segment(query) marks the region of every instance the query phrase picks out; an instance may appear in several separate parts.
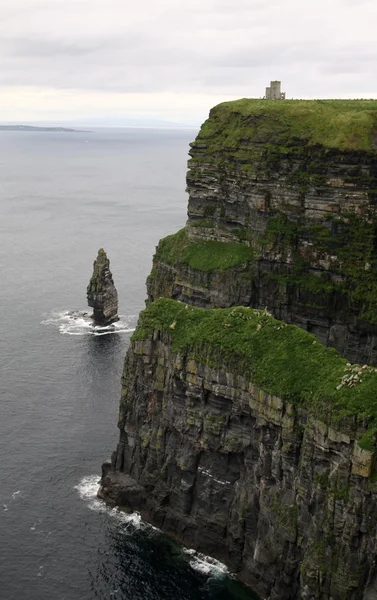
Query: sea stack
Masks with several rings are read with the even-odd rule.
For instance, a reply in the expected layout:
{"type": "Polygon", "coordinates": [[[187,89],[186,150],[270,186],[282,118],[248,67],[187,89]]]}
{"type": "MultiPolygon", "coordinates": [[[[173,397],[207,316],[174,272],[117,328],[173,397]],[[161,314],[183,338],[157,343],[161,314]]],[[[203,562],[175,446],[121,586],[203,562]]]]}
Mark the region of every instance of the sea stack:
{"type": "Polygon", "coordinates": [[[96,259],[93,265],[93,273],[87,288],[87,293],[88,305],[94,309],[92,317],[95,325],[106,326],[118,320],[118,295],[113,280],[112,274],[110,270],[110,262],[104,249],[100,248],[96,259]]]}

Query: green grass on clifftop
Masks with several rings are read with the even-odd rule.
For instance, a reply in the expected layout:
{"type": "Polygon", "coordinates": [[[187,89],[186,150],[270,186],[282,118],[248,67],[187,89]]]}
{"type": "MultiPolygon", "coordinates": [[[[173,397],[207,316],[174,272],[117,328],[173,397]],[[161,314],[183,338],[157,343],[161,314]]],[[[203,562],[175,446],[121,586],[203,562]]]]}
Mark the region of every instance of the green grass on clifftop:
{"type": "Polygon", "coordinates": [[[132,341],[144,339],[154,331],[163,331],[171,335],[174,352],[187,352],[197,361],[249,377],[257,386],[274,395],[313,410],[316,414],[336,420],[343,417],[354,416],[360,419],[371,419],[370,433],[361,440],[361,445],[368,449],[373,446],[377,416],[377,370],[370,366],[360,370],[359,380],[354,387],[349,387],[344,378],[349,378],[354,372],[345,359],[334,349],[325,347],[311,334],[295,326],[278,321],[263,311],[242,307],[223,309],[199,309],[168,299],[159,299],[141,313],[137,328],[132,337],[132,341]]]}
{"type": "Polygon", "coordinates": [[[190,242],[185,228],[174,234],[166,237],[160,241],[156,251],[156,257],[172,265],[179,264],[185,264],[193,269],[208,272],[216,270],[224,271],[239,264],[250,262],[253,256],[251,248],[242,243],[222,242],[211,241],[205,242],[190,242]]]}
{"type": "Polygon", "coordinates": [[[209,119],[204,123],[198,136],[197,142],[211,140],[211,150],[215,151],[225,147],[239,148],[242,140],[251,139],[256,142],[285,145],[291,145],[293,140],[300,139],[314,145],[318,144],[330,148],[336,148],[342,150],[356,150],[369,151],[376,148],[377,124],[377,100],[295,100],[273,101],[257,99],[243,99],[216,105],[211,111],[209,119]]]}

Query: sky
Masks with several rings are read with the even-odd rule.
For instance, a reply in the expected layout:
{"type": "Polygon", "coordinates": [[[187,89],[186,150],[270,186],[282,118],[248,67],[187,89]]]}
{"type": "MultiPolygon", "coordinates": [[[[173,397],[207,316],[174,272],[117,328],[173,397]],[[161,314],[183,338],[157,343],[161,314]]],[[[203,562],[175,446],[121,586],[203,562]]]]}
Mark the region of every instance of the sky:
{"type": "Polygon", "coordinates": [[[169,122],[196,126],[206,118],[211,107],[220,102],[245,97],[262,97],[271,78],[280,80],[288,98],[377,98],[377,0],[174,0],[0,0],[0,122],[51,122],[120,125],[131,122],[169,122]]]}

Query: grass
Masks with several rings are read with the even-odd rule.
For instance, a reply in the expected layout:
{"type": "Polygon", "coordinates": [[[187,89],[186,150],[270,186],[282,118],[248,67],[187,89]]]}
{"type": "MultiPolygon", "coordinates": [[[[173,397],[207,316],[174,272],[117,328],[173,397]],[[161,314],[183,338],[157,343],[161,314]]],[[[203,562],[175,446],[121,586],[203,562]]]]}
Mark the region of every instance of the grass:
{"type": "Polygon", "coordinates": [[[369,420],[370,426],[360,445],[366,449],[374,449],[377,420],[377,371],[371,366],[362,371],[361,381],[353,388],[341,383],[347,372],[347,362],[335,349],[323,347],[313,335],[297,327],[280,322],[262,311],[243,307],[223,309],[199,309],[168,299],[158,299],[140,314],[138,326],[132,337],[133,341],[147,338],[155,329],[170,334],[174,352],[186,352],[196,360],[216,368],[227,369],[250,378],[254,384],[273,395],[305,407],[324,418],[328,418],[333,421],[352,416],[362,420],[369,420]]]}
{"type": "Polygon", "coordinates": [[[377,100],[300,100],[270,101],[254,99],[243,99],[235,101],[222,103],[212,109],[209,118],[202,126],[197,141],[211,140],[211,147],[241,148],[246,137],[257,141],[272,144],[291,145],[295,139],[309,142],[314,145],[318,144],[330,148],[336,148],[342,150],[357,150],[368,151],[372,150],[375,136],[377,132],[377,100]]]}
{"type": "Polygon", "coordinates": [[[218,242],[214,241],[202,242],[191,242],[188,238],[186,230],[183,229],[175,234],[168,236],[161,240],[157,248],[155,257],[166,262],[173,265],[178,264],[185,264],[193,269],[208,272],[217,270],[224,271],[234,266],[252,261],[253,255],[252,250],[244,244],[235,242],[218,242]]]}
{"type": "Polygon", "coordinates": [[[193,220],[188,222],[187,225],[191,227],[209,228],[213,228],[215,227],[215,223],[211,220],[205,219],[200,220],[196,219],[198,220],[193,220]]]}
{"type": "MultiPolygon", "coordinates": [[[[340,217],[331,217],[326,223],[306,226],[290,220],[284,213],[276,213],[269,220],[266,231],[262,237],[255,241],[252,248],[241,241],[247,239],[247,230],[233,231],[240,236],[240,242],[195,242],[189,240],[186,228],[161,240],[154,257],[173,265],[186,265],[195,270],[206,272],[218,271],[223,272],[238,265],[250,263],[262,255],[266,246],[273,248],[275,252],[290,252],[293,258],[290,271],[282,269],[277,273],[270,273],[269,278],[283,285],[306,290],[312,294],[315,305],[321,297],[326,304],[329,300],[328,295],[347,295],[349,299],[349,306],[359,318],[373,324],[377,323],[377,248],[374,241],[377,228],[377,219],[371,215],[368,220],[355,214],[345,214],[340,217]],[[340,276],[337,280],[331,278],[325,273],[315,275],[309,272],[310,256],[305,261],[298,251],[300,238],[310,239],[316,251],[323,255],[337,255],[337,261],[332,266],[332,271],[340,276]]],[[[208,227],[215,224],[209,220],[192,222],[192,226],[208,227]]]]}

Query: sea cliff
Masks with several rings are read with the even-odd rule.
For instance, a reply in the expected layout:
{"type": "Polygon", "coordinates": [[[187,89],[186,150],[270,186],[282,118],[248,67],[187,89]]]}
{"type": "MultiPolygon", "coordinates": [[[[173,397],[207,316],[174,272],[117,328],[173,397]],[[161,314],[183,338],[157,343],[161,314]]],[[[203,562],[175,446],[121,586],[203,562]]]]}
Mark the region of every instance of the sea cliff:
{"type": "Polygon", "coordinates": [[[142,312],[125,360],[119,418],[120,440],[111,462],[104,464],[100,496],[128,510],[139,510],[148,520],[185,543],[226,562],[234,572],[264,598],[279,600],[376,600],[377,478],[376,464],[377,398],[377,254],[375,202],[377,169],[377,102],[336,101],[278,102],[244,100],[215,106],[191,148],[187,184],[189,195],[188,221],[184,229],[160,241],[147,282],[147,309],[142,312]]]}
{"type": "Polygon", "coordinates": [[[201,307],[242,305],[268,308],[275,317],[300,326],[315,334],[325,345],[333,346],[352,361],[377,364],[377,225],[376,210],[377,188],[377,103],[350,101],[291,101],[277,102],[243,100],[220,105],[214,108],[191,147],[187,183],[189,196],[187,225],[183,230],[162,240],[157,248],[152,271],[147,283],[149,300],[165,295],[201,307]]]}

